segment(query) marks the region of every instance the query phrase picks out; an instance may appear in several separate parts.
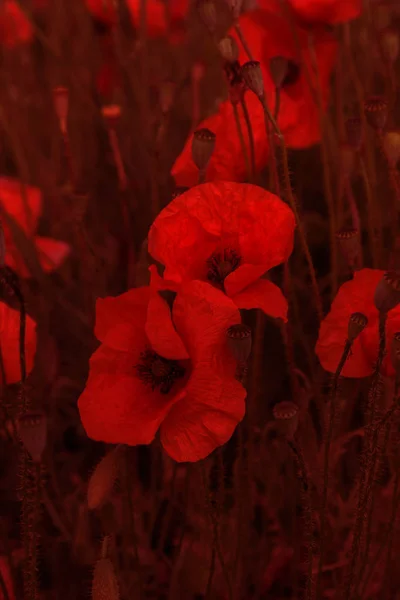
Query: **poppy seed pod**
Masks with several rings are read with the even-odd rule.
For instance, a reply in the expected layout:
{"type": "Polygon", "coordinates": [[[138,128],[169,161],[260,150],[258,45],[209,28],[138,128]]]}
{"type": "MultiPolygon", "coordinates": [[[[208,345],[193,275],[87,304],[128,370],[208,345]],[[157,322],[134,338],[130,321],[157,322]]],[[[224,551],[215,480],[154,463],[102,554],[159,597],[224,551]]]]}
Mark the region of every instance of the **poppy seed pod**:
{"type": "Polygon", "coordinates": [[[227,335],[228,346],[234,358],[239,362],[243,363],[247,361],[251,353],[252,339],[252,333],[250,328],[243,324],[237,324],[228,328],[227,335]]]}
{"type": "Polygon", "coordinates": [[[96,509],[102,506],[109,497],[112,492],[118,473],[118,462],[120,454],[120,447],[118,446],[103,457],[97,465],[89,481],[87,493],[87,503],[90,510],[96,509]]]}
{"type": "Polygon", "coordinates": [[[340,230],[336,233],[336,237],[339,243],[340,248],[343,255],[348,265],[353,269],[358,265],[360,257],[359,255],[360,249],[360,238],[359,231],[355,229],[349,228],[345,228],[340,230]]]}
{"type": "Polygon", "coordinates": [[[345,127],[347,142],[354,150],[358,150],[362,147],[363,137],[362,123],[361,119],[357,117],[353,117],[346,120],[345,127]]]}
{"type": "Polygon", "coordinates": [[[348,326],[348,341],[352,344],[355,340],[365,328],[368,323],[368,319],[363,313],[357,312],[350,315],[348,326]]]}
{"type": "Polygon", "coordinates": [[[391,165],[394,166],[398,163],[400,156],[400,132],[396,131],[389,131],[384,134],[383,145],[386,156],[391,165]]]}
{"type": "Polygon", "coordinates": [[[214,150],[216,139],[216,134],[207,129],[199,129],[193,133],[192,149],[192,158],[199,171],[204,171],[206,168],[214,150]]]}
{"type": "Polygon", "coordinates": [[[30,411],[19,417],[17,425],[19,437],[34,462],[40,462],[46,445],[47,437],[47,424],[46,415],[40,411],[30,411]]]}
{"type": "Polygon", "coordinates": [[[366,118],[371,127],[376,130],[380,130],[384,129],[387,121],[388,115],[388,104],[385,98],[381,96],[372,96],[366,100],[364,104],[364,107],[366,118]]]}
{"type": "Polygon", "coordinates": [[[277,422],[278,427],[280,432],[284,435],[289,439],[292,439],[297,429],[298,425],[299,417],[299,413],[298,406],[294,403],[290,401],[283,401],[276,404],[273,408],[273,414],[274,418],[277,422]]]}
{"type": "Polygon", "coordinates": [[[102,558],[95,564],[92,588],[92,600],[119,600],[120,597],[118,583],[113,564],[109,558],[102,558]]]}
{"type": "Polygon", "coordinates": [[[281,88],[288,74],[289,66],[289,62],[285,57],[279,56],[275,56],[270,59],[269,64],[269,68],[272,80],[276,88],[281,88]]]}
{"type": "Polygon", "coordinates": [[[210,33],[214,33],[217,27],[218,20],[217,9],[216,5],[213,0],[197,0],[196,7],[198,13],[200,18],[210,33]]]}
{"type": "Polygon", "coordinates": [[[264,84],[262,72],[260,62],[256,61],[247,61],[241,68],[241,73],[242,77],[248,88],[260,98],[264,95],[264,84]]]}
{"type": "Polygon", "coordinates": [[[393,271],[385,273],[375,289],[374,300],[375,306],[380,313],[386,313],[396,307],[400,301],[400,273],[393,271]]]}
{"type": "Polygon", "coordinates": [[[236,40],[232,36],[228,35],[220,40],[218,46],[222,57],[226,62],[232,63],[238,60],[239,54],[239,49],[236,40]]]}
{"type": "Polygon", "coordinates": [[[380,40],[382,53],[383,57],[389,64],[393,64],[397,59],[399,55],[400,46],[399,35],[395,28],[389,26],[382,30],[380,34],[380,40]]]}
{"type": "Polygon", "coordinates": [[[397,376],[400,375],[400,332],[396,332],[393,337],[391,347],[391,359],[392,365],[395,371],[397,376]]]}

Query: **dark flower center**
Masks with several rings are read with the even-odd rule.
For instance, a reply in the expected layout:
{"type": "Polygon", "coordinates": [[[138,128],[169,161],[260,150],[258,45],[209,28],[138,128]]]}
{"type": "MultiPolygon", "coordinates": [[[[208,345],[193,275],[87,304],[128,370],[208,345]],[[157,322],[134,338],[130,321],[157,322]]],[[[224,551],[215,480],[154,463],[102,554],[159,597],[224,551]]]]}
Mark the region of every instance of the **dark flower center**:
{"type": "Polygon", "coordinates": [[[182,378],[185,374],[185,369],[175,360],[165,359],[152,350],[147,350],[140,354],[141,362],[135,367],[139,378],[143,383],[151,387],[153,391],[158,388],[162,394],[168,394],[172,388],[176,380],[182,378]]]}
{"type": "Polygon", "coordinates": [[[208,280],[218,285],[223,285],[225,278],[231,273],[237,269],[241,262],[241,258],[235,250],[226,249],[221,252],[214,252],[207,261],[208,270],[207,277],[208,280]]]}

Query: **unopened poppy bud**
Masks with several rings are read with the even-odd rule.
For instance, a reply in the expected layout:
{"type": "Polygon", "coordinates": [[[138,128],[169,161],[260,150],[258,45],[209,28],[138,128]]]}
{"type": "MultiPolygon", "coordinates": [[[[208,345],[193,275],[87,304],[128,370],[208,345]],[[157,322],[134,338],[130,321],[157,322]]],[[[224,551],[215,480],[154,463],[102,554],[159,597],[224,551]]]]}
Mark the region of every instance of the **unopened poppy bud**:
{"type": "Polygon", "coordinates": [[[281,88],[288,74],[289,66],[289,62],[285,57],[279,56],[275,56],[270,59],[269,64],[269,68],[272,80],[276,88],[281,88]]]}
{"type": "Polygon", "coordinates": [[[400,375],[400,332],[396,332],[393,337],[392,341],[391,350],[391,360],[394,370],[395,368],[396,375],[400,375]]]}
{"type": "Polygon", "coordinates": [[[384,129],[387,121],[388,115],[388,104],[385,98],[381,96],[372,96],[365,101],[364,106],[365,114],[368,122],[372,128],[376,130],[380,130],[384,129]]]}
{"type": "Polygon", "coordinates": [[[106,122],[109,127],[114,128],[118,122],[120,118],[121,114],[121,109],[119,105],[107,105],[102,107],[102,114],[106,122]]]}
{"type": "Polygon", "coordinates": [[[237,324],[228,328],[227,335],[228,346],[234,358],[239,362],[243,363],[247,361],[250,355],[252,343],[252,334],[250,328],[243,324],[237,324]]]}
{"type": "Polygon", "coordinates": [[[382,30],[380,34],[381,49],[382,51],[383,57],[389,64],[393,64],[397,59],[399,55],[400,46],[399,39],[399,35],[396,29],[389,26],[382,30]]]}
{"type": "Polygon", "coordinates": [[[87,493],[87,498],[88,508],[91,510],[101,507],[111,494],[118,475],[118,464],[120,453],[120,447],[117,447],[103,457],[97,465],[89,481],[87,493]]]}
{"type": "Polygon", "coordinates": [[[171,195],[171,200],[172,200],[183,194],[191,188],[184,186],[176,186],[171,195]]]}
{"type": "Polygon", "coordinates": [[[375,289],[374,300],[375,306],[380,313],[386,313],[396,307],[400,301],[400,273],[393,271],[385,273],[375,289]]]}
{"type": "Polygon", "coordinates": [[[53,93],[53,98],[55,111],[59,121],[62,132],[64,133],[66,132],[66,128],[69,106],[69,92],[67,88],[61,86],[54,88],[53,93]]]}
{"type": "Polygon", "coordinates": [[[222,57],[226,62],[232,63],[238,60],[239,54],[239,49],[236,40],[232,36],[228,35],[220,40],[218,46],[222,57]]]}
{"type": "Polygon", "coordinates": [[[40,462],[46,445],[47,437],[47,424],[46,415],[40,411],[30,411],[19,417],[17,425],[20,439],[34,462],[40,462]]]}
{"type": "Polygon", "coordinates": [[[214,33],[217,27],[218,20],[217,9],[216,5],[213,0],[197,0],[197,6],[196,4],[197,11],[201,19],[206,27],[210,32],[210,33],[214,33]]]}
{"type": "Polygon", "coordinates": [[[350,178],[354,172],[355,164],[355,150],[348,144],[342,144],[339,149],[340,165],[340,170],[341,174],[346,180],[350,178]]]}
{"type": "Polygon", "coordinates": [[[350,315],[348,326],[348,341],[352,344],[355,340],[365,328],[368,323],[368,319],[363,313],[357,312],[350,315]]]}
{"type": "Polygon", "coordinates": [[[284,435],[289,439],[292,439],[297,430],[299,418],[299,411],[297,405],[290,401],[283,401],[276,404],[273,408],[273,416],[277,423],[280,432],[284,435]]]}
{"type": "Polygon", "coordinates": [[[393,167],[398,163],[400,156],[400,132],[396,131],[389,131],[384,134],[383,143],[384,151],[387,158],[393,167]]]}
{"type": "Polygon", "coordinates": [[[199,171],[204,171],[206,168],[214,150],[216,139],[216,135],[209,130],[204,128],[205,129],[200,129],[194,132],[192,144],[192,158],[199,171]]]}
{"type": "Polygon", "coordinates": [[[349,228],[349,229],[344,228],[340,230],[336,233],[336,237],[339,243],[340,248],[343,255],[348,265],[353,269],[359,264],[360,256],[360,236],[358,230],[349,228]]]}
{"type": "Polygon", "coordinates": [[[260,62],[256,61],[250,61],[241,66],[241,74],[245,83],[250,90],[256,94],[260,99],[264,94],[264,84],[262,72],[260,62]]]}
{"type": "Polygon", "coordinates": [[[346,132],[347,142],[354,150],[358,150],[361,148],[363,141],[363,136],[362,123],[361,119],[357,117],[353,117],[346,120],[345,124],[345,128],[346,132]]]}
{"type": "Polygon", "coordinates": [[[95,564],[92,588],[92,600],[119,600],[120,598],[118,583],[113,564],[109,558],[102,558],[95,564]]]}

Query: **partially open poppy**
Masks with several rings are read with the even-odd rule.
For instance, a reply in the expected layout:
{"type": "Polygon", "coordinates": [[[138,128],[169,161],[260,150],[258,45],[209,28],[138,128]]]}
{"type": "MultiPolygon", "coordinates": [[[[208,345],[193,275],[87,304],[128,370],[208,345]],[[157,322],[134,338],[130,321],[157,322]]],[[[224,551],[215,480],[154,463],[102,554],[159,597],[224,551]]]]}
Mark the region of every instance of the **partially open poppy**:
{"type": "MultiPolygon", "coordinates": [[[[0,176],[0,208],[16,222],[28,238],[33,238],[42,268],[47,272],[58,268],[70,252],[69,246],[64,242],[50,238],[35,235],[37,225],[42,209],[42,197],[41,192],[37,187],[23,185],[20,181],[0,176]]],[[[29,277],[29,271],[15,243],[11,232],[7,225],[6,218],[2,220],[6,250],[5,262],[17,272],[21,277],[29,277]]]]}
{"type": "Polygon", "coordinates": [[[226,328],[241,321],[239,312],[231,300],[205,282],[195,281],[181,287],[171,310],[155,287],[136,288],[118,297],[97,300],[95,336],[103,343],[91,358],[89,377],[78,404],[83,425],[91,438],[111,443],[124,443],[129,445],[150,444],[159,429],[161,442],[167,453],[177,461],[198,461],[228,440],[244,415],[245,390],[235,378],[236,363],[230,355],[226,343],[226,328]]]}
{"type": "Polygon", "coordinates": [[[197,186],[175,198],[158,216],[151,227],[148,238],[148,249],[153,258],[165,266],[164,278],[177,283],[198,280],[207,281],[227,294],[240,309],[260,308],[268,315],[286,320],[287,302],[278,287],[266,279],[259,279],[271,268],[287,260],[292,252],[295,222],[291,209],[276,196],[257,186],[227,182],[216,182],[197,186]]]}
{"type": "MultiPolygon", "coordinates": [[[[0,366],[0,382],[8,384],[16,383],[21,380],[20,353],[20,312],[11,308],[3,302],[0,302],[0,366]]],[[[36,325],[32,318],[28,316],[26,318],[25,343],[25,354],[27,375],[31,371],[33,367],[36,348],[36,325]]]]}
{"type": "MultiPolygon", "coordinates": [[[[278,123],[288,146],[294,148],[304,148],[319,142],[321,136],[319,111],[317,103],[317,79],[309,45],[309,31],[299,26],[293,31],[288,21],[276,3],[272,2],[267,11],[259,9],[243,14],[240,18],[240,26],[255,60],[260,61],[263,74],[266,98],[272,113],[275,108],[275,86],[270,71],[270,60],[278,56],[288,59],[288,75],[284,80],[280,95],[278,123]]],[[[246,179],[246,165],[231,102],[226,101],[221,103],[217,114],[206,119],[197,127],[208,129],[216,134],[216,146],[207,169],[206,178],[209,181],[221,180],[242,181],[246,179]]],[[[336,56],[336,43],[332,35],[326,31],[319,30],[314,32],[314,44],[323,108],[326,107],[329,95],[329,83],[336,56]]],[[[256,167],[259,171],[266,164],[268,155],[268,141],[265,131],[265,123],[263,109],[258,99],[251,93],[245,93],[254,138],[256,167]]],[[[191,155],[192,134],[187,141],[181,154],[171,170],[177,185],[193,186],[197,183],[198,173],[193,163],[191,155]]],[[[249,60],[234,30],[233,30],[231,35],[237,39],[239,50],[239,62],[243,63],[249,60]]],[[[240,105],[238,108],[242,130],[248,147],[248,140],[246,123],[240,105]]]]}
{"type": "MultiPolygon", "coordinates": [[[[316,352],[323,368],[330,372],[335,372],[341,359],[348,334],[347,328],[351,314],[358,312],[366,316],[368,320],[367,325],[354,342],[351,353],[343,368],[342,375],[346,377],[366,377],[373,373],[378,355],[379,335],[378,327],[379,321],[379,315],[374,303],[374,296],[376,287],[383,277],[384,271],[369,269],[363,269],[354,273],[353,279],[343,284],[340,288],[332,304],[330,312],[321,324],[318,341],[316,347],[316,352]]],[[[400,306],[389,311],[386,325],[387,347],[389,347],[394,334],[400,330],[400,306]]],[[[389,376],[394,376],[394,370],[390,361],[390,354],[388,351],[383,362],[382,373],[389,376]]]]}
{"type": "Polygon", "coordinates": [[[30,22],[15,0],[4,0],[0,6],[0,43],[7,47],[11,48],[31,41],[33,37],[33,29],[30,22]]]}

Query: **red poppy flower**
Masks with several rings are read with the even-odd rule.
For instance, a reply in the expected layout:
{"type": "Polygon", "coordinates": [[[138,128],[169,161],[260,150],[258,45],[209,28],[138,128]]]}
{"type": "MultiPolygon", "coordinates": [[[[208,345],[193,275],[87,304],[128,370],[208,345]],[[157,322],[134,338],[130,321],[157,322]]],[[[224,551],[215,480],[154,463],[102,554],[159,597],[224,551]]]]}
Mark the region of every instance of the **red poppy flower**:
{"type": "Polygon", "coordinates": [[[33,37],[33,30],[32,25],[19,6],[18,3],[13,0],[4,0],[0,7],[0,43],[10,48],[14,47],[20,44],[26,43],[31,41],[33,37]]]}
{"type": "MultiPolygon", "coordinates": [[[[281,93],[278,124],[289,147],[300,148],[307,147],[320,141],[320,126],[319,115],[314,92],[310,89],[309,78],[315,91],[317,83],[309,48],[309,33],[305,28],[295,27],[302,54],[300,59],[296,40],[290,25],[277,6],[271,4],[269,10],[255,10],[240,16],[240,25],[254,58],[260,61],[263,73],[266,97],[271,111],[275,106],[275,86],[272,80],[269,69],[270,59],[277,56],[286,57],[290,63],[290,71],[281,93]]],[[[218,114],[205,119],[198,128],[207,128],[216,134],[216,145],[207,170],[206,176],[208,181],[222,180],[243,181],[246,177],[246,166],[232,107],[228,101],[221,103],[218,114]]],[[[314,41],[321,87],[323,104],[326,106],[329,94],[329,82],[336,55],[336,43],[332,35],[328,32],[320,30],[315,32],[314,41]]],[[[268,141],[266,136],[263,109],[258,99],[251,93],[245,93],[254,136],[256,166],[258,170],[266,165],[268,154],[268,141]]],[[[171,170],[177,185],[191,186],[197,183],[198,173],[191,156],[192,134],[171,170]]],[[[241,108],[239,107],[241,126],[248,147],[247,131],[241,108]]],[[[246,62],[248,58],[238,40],[240,64],[246,62]]],[[[231,34],[236,37],[234,30],[231,34]]]]}
{"type": "MultiPolygon", "coordinates": [[[[357,18],[361,14],[362,6],[362,0],[289,0],[289,3],[298,18],[302,20],[306,23],[316,23],[337,24],[357,18]]],[[[269,1],[271,0],[261,0],[261,6],[269,1]]]]}
{"type": "Polygon", "coordinates": [[[276,196],[255,185],[224,182],[216,182],[197,186],[174,199],[158,216],[151,227],[148,238],[148,249],[153,258],[165,266],[165,278],[179,284],[192,280],[208,281],[226,293],[239,308],[260,308],[268,315],[286,320],[287,302],[278,287],[266,279],[259,279],[271,268],[287,260],[292,251],[295,221],[291,209],[276,196]]]}
{"type": "MultiPolygon", "coordinates": [[[[318,341],[316,347],[316,352],[323,368],[330,372],[335,372],[342,355],[347,337],[347,330],[349,319],[352,313],[361,312],[367,317],[368,323],[366,327],[353,343],[351,354],[343,368],[342,375],[348,377],[366,377],[373,373],[378,355],[379,335],[378,330],[379,316],[374,304],[374,294],[377,285],[382,278],[384,271],[369,269],[364,269],[354,273],[354,278],[341,286],[327,316],[321,324],[318,341]]],[[[388,312],[386,329],[387,341],[387,348],[389,348],[394,334],[400,330],[400,306],[388,312]]],[[[385,375],[394,376],[394,371],[390,361],[390,351],[384,359],[382,371],[385,375]]]]}
{"type": "MultiPolygon", "coordinates": [[[[33,237],[40,262],[43,269],[48,272],[58,268],[70,252],[69,246],[64,242],[45,237],[34,235],[42,209],[42,196],[39,189],[31,186],[24,186],[20,181],[0,176],[0,205],[5,212],[16,221],[28,238],[33,237]]],[[[3,219],[3,227],[6,249],[5,262],[17,272],[21,277],[29,277],[29,270],[15,244],[11,232],[3,219]]]]}
{"type": "Polygon", "coordinates": [[[174,301],[172,315],[167,303],[160,295],[156,287],[147,287],[134,289],[118,297],[97,300],[95,336],[103,343],[91,358],[89,376],[86,387],[78,402],[82,422],[90,438],[111,443],[125,443],[129,445],[150,444],[159,429],[161,442],[167,453],[177,461],[198,461],[228,440],[244,415],[245,390],[235,378],[236,365],[226,348],[226,329],[240,322],[239,312],[230,299],[204,282],[196,281],[181,287],[174,301]]]}
{"type": "MultiPolygon", "coordinates": [[[[3,302],[0,302],[0,353],[4,369],[5,381],[8,384],[15,383],[21,380],[19,334],[20,336],[20,312],[11,308],[3,302]]],[[[36,326],[34,321],[27,315],[26,320],[25,345],[26,363],[27,374],[31,371],[33,367],[36,348],[36,326]]],[[[3,380],[1,367],[0,372],[0,381],[3,380]]]]}

